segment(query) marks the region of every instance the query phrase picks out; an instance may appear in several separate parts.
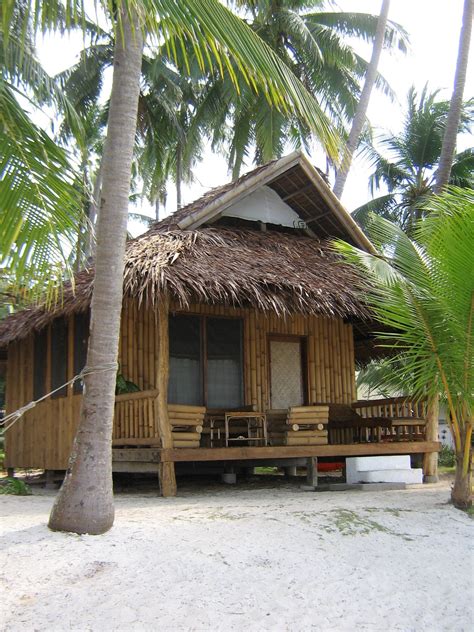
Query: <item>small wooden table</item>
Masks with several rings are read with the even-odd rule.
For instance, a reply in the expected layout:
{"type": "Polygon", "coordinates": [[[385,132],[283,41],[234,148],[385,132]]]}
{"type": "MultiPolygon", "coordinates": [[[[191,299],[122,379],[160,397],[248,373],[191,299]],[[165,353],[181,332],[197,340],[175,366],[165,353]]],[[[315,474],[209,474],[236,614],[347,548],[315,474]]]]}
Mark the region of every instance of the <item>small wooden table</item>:
{"type": "Polygon", "coordinates": [[[253,443],[257,444],[260,443],[264,446],[267,446],[267,425],[266,414],[261,412],[235,411],[235,412],[225,412],[225,446],[229,448],[229,442],[244,441],[250,444],[253,443]],[[247,428],[247,436],[230,437],[230,430],[232,423],[241,423],[246,420],[247,428]]]}

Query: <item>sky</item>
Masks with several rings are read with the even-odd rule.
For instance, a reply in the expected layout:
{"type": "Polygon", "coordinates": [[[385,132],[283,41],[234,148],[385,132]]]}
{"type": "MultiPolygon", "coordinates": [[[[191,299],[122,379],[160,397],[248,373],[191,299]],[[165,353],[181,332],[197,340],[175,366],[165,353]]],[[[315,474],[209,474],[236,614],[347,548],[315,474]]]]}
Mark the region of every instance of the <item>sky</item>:
{"type": "MultiPolygon", "coordinates": [[[[431,90],[440,89],[440,98],[449,99],[452,91],[462,13],[463,0],[391,0],[389,18],[404,26],[410,36],[410,48],[408,54],[382,52],[379,70],[388,80],[396,95],[394,103],[376,91],[373,92],[368,112],[369,119],[374,129],[389,130],[396,133],[403,127],[404,107],[408,90],[414,84],[420,92],[427,82],[431,90]]],[[[195,168],[195,182],[183,190],[184,203],[191,202],[210,188],[226,182],[230,179],[225,158],[214,154],[208,149],[205,154],[203,162],[195,168]]],[[[74,63],[81,46],[81,37],[76,34],[72,37],[48,38],[38,44],[38,54],[47,71],[51,74],[61,71],[74,63]]],[[[369,200],[368,183],[370,165],[361,158],[355,158],[348,178],[342,201],[349,212],[369,200]]],[[[382,0],[338,0],[334,5],[345,11],[379,13],[382,0]]],[[[474,97],[474,46],[472,46],[464,98],[474,97]]],[[[370,46],[353,43],[357,51],[368,60],[371,51],[370,46]]],[[[314,163],[324,170],[325,162],[322,154],[316,151],[312,157],[314,163]]],[[[175,209],[175,195],[171,184],[167,208],[167,213],[175,209]]],[[[472,137],[466,136],[460,140],[459,150],[472,145],[472,137]]],[[[138,225],[131,225],[134,234],[144,229],[138,225]]],[[[141,212],[152,214],[152,210],[145,204],[141,212]]],[[[250,163],[244,171],[253,168],[250,163]]]]}

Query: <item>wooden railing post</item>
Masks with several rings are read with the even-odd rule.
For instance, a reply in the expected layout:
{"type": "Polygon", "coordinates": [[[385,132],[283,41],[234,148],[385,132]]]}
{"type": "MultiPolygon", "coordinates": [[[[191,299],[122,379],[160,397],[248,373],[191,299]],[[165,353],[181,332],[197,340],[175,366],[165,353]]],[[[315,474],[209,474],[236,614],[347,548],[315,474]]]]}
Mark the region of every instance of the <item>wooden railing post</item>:
{"type": "MultiPolygon", "coordinates": [[[[157,417],[159,433],[161,440],[162,449],[173,449],[173,444],[172,431],[169,419],[167,398],[169,375],[169,326],[168,322],[169,314],[169,298],[163,294],[160,298],[157,307],[158,341],[158,351],[156,361],[156,388],[158,392],[155,409],[157,417]]],[[[175,496],[177,491],[174,462],[168,461],[161,461],[159,465],[159,478],[161,494],[165,497],[175,496]]]]}
{"type": "MultiPolygon", "coordinates": [[[[439,408],[439,397],[437,395],[427,403],[426,422],[426,427],[425,441],[438,441],[438,430],[439,408]]],[[[423,481],[426,483],[434,483],[438,482],[438,452],[433,452],[429,453],[425,453],[423,460],[423,481]]]]}

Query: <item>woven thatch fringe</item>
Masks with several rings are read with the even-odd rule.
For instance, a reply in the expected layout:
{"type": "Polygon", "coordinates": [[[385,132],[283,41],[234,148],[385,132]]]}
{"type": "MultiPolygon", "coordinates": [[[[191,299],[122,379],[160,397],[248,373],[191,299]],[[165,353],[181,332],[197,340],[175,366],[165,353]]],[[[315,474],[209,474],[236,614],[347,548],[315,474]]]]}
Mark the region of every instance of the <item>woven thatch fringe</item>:
{"type": "MultiPolygon", "coordinates": [[[[276,232],[264,232],[218,228],[206,228],[193,231],[163,231],[160,227],[156,227],[127,244],[124,278],[124,294],[151,305],[155,304],[162,292],[167,292],[184,308],[193,302],[249,307],[262,311],[274,312],[281,316],[294,313],[363,318],[368,315],[362,300],[364,285],[356,270],[340,260],[329,244],[314,239],[276,232]]],[[[86,310],[90,303],[93,281],[93,269],[77,274],[74,291],[69,285],[64,288],[62,301],[48,310],[39,307],[22,311],[4,320],[0,325],[0,345],[25,336],[33,330],[39,330],[56,317],[86,310]]]]}

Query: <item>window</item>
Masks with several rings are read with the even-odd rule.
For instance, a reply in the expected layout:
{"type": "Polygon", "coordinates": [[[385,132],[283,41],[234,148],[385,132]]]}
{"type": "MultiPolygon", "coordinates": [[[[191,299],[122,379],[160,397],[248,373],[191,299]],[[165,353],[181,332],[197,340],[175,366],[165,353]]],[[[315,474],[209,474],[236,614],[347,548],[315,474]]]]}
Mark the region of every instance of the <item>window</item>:
{"type": "Polygon", "coordinates": [[[201,326],[199,317],[177,315],[169,318],[170,374],[169,379],[168,400],[173,403],[196,405],[203,405],[203,393],[201,339],[201,326]]]}
{"type": "MultiPolygon", "coordinates": [[[[68,356],[68,329],[66,319],[62,318],[55,319],[51,326],[51,390],[54,390],[66,382],[68,378],[67,374],[68,356]]],[[[67,395],[67,387],[64,387],[52,395],[53,398],[62,397],[67,395]]]]}
{"type": "Polygon", "coordinates": [[[33,398],[36,400],[42,397],[46,394],[46,378],[47,356],[47,341],[48,343],[47,327],[35,335],[34,342],[34,359],[33,382],[33,398]]]}
{"type": "Polygon", "coordinates": [[[243,404],[242,324],[240,320],[227,318],[213,318],[181,315],[170,316],[169,323],[170,349],[170,369],[168,399],[170,403],[194,405],[205,405],[211,408],[234,408],[243,404]]]}
{"type": "Polygon", "coordinates": [[[207,334],[207,405],[211,408],[235,408],[243,404],[242,366],[241,321],[232,319],[206,318],[207,334]]]}
{"type": "MultiPolygon", "coordinates": [[[[89,333],[90,316],[88,312],[83,314],[76,314],[74,317],[74,347],[73,370],[73,375],[80,373],[86,364],[89,333]]],[[[74,382],[73,391],[75,394],[83,392],[83,385],[82,380],[78,380],[74,382]]]]}

